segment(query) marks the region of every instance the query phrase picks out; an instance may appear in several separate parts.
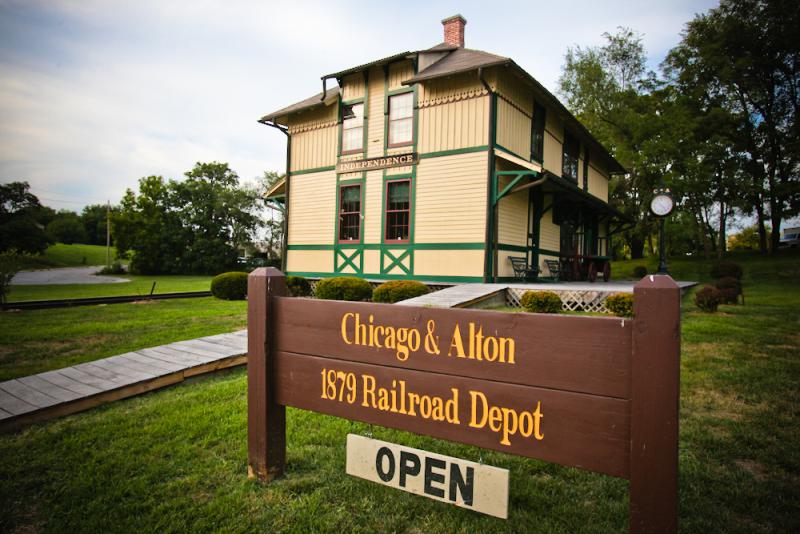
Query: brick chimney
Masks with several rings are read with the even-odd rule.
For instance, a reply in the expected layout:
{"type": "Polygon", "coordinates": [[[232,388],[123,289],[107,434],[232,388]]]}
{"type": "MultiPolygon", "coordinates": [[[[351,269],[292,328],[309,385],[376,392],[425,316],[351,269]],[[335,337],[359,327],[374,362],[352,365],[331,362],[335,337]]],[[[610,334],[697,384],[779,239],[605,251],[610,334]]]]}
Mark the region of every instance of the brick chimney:
{"type": "Polygon", "coordinates": [[[459,14],[441,20],[444,27],[444,42],[450,45],[462,48],[464,47],[464,29],[467,21],[459,14]]]}

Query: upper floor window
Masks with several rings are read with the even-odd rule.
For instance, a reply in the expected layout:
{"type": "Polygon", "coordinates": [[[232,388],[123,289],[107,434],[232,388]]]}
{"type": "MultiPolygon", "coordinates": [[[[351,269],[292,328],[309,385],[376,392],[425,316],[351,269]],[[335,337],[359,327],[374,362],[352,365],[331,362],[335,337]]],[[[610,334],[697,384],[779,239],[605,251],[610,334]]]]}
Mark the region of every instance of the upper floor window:
{"type": "Polygon", "coordinates": [[[410,217],[411,206],[410,203],[410,180],[399,180],[387,183],[385,238],[386,241],[405,242],[409,241],[410,217]]]}
{"type": "Polygon", "coordinates": [[[356,241],[360,239],[361,205],[361,185],[347,185],[340,187],[339,216],[339,241],[356,241]]]}
{"type": "Polygon", "coordinates": [[[531,158],[539,162],[543,162],[544,150],[544,139],[546,116],[545,108],[538,103],[534,102],[532,122],[531,145],[531,158]]]}
{"type": "Polygon", "coordinates": [[[389,107],[388,146],[391,147],[411,144],[413,141],[413,92],[409,92],[389,97],[389,107]]]}
{"type": "Polygon", "coordinates": [[[363,151],[364,103],[358,103],[344,106],[344,112],[342,126],[342,153],[345,154],[363,151]]]}
{"type": "Polygon", "coordinates": [[[565,131],[563,146],[562,169],[562,177],[570,179],[577,182],[578,176],[579,144],[578,140],[567,132],[565,131]]]}

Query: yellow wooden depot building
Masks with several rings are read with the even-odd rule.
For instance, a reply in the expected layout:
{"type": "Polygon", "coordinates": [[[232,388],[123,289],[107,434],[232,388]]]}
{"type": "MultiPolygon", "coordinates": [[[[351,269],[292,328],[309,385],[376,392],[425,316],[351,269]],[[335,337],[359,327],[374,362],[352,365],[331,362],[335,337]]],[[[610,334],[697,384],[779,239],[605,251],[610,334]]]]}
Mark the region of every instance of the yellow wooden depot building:
{"type": "Polygon", "coordinates": [[[443,20],[445,41],[431,48],[413,52],[404,52],[322,77],[322,93],[262,117],[259,122],[281,129],[287,136],[287,176],[268,192],[268,197],[286,203],[286,233],[283,269],[289,274],[316,277],[355,275],[374,280],[412,279],[430,282],[508,281],[515,277],[509,257],[522,258],[548,276],[547,259],[573,260],[576,256],[605,259],[611,235],[625,217],[608,205],[609,177],[626,171],[551,93],[509,58],[463,47],[466,21],[459,15],[443,20]]]}

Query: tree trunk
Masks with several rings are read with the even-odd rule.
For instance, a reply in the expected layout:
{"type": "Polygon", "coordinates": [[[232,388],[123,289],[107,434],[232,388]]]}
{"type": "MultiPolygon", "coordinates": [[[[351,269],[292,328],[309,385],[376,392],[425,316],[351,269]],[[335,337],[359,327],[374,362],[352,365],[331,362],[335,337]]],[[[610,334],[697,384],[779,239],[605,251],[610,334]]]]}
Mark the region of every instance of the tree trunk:
{"type": "Polygon", "coordinates": [[[629,239],[629,244],[631,251],[631,259],[639,259],[643,258],[644,246],[644,240],[639,236],[632,233],[629,239]]]}
{"type": "Polygon", "coordinates": [[[726,251],[726,228],[727,212],[726,207],[724,202],[720,202],[719,224],[718,229],[718,239],[717,258],[721,259],[726,251]]]}

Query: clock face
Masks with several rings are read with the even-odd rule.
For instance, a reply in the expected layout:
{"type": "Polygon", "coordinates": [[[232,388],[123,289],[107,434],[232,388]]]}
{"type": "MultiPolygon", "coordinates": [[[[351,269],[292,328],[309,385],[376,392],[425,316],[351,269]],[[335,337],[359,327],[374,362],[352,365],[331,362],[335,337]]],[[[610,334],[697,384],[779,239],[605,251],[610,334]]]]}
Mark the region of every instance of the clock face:
{"type": "Polygon", "coordinates": [[[662,217],[667,215],[674,209],[674,202],[671,195],[661,193],[655,196],[652,200],[650,206],[651,211],[657,216],[662,217]]]}

